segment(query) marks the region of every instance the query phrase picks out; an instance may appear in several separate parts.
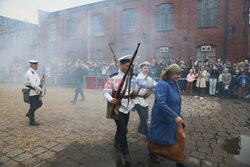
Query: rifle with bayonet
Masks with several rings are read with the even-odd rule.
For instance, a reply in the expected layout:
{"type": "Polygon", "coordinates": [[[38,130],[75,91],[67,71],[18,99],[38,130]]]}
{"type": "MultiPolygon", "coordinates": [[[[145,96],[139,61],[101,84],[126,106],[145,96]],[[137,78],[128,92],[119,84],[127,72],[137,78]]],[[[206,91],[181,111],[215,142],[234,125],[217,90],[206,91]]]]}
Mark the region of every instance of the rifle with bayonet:
{"type": "MultiPolygon", "coordinates": [[[[127,76],[129,72],[130,72],[133,65],[133,62],[137,54],[139,46],[140,46],[140,42],[139,44],[138,42],[137,47],[133,55],[133,56],[130,61],[128,68],[121,81],[118,87],[118,90],[117,91],[113,91],[115,92],[111,94],[113,94],[113,98],[120,100],[121,100],[124,95],[126,91],[125,89],[123,93],[121,93],[121,92],[127,76]]],[[[118,116],[118,111],[116,109],[116,104],[113,104],[110,111],[110,114],[112,117],[113,113],[114,111],[118,116]]],[[[129,94],[128,96],[130,96],[129,94]]]]}
{"type": "Polygon", "coordinates": [[[117,57],[112,48],[110,43],[109,42],[109,46],[112,53],[115,64],[117,68],[118,70],[119,68],[119,62],[117,57]]]}

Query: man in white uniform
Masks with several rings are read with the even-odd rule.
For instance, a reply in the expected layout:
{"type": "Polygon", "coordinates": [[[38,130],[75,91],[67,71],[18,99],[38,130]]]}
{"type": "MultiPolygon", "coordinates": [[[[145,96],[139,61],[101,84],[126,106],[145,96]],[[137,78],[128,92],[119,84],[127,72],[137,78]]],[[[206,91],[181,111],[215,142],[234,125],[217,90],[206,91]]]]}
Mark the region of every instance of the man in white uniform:
{"type": "MultiPolygon", "coordinates": [[[[120,101],[118,112],[119,113],[117,117],[118,117],[115,121],[117,127],[114,144],[115,148],[116,148],[123,153],[123,158],[126,164],[127,163],[131,163],[131,159],[129,153],[128,147],[127,138],[126,136],[128,131],[127,127],[129,119],[130,112],[133,107],[134,107],[133,94],[135,95],[135,90],[134,92],[132,85],[130,88],[130,95],[128,94],[129,90],[129,75],[127,75],[122,90],[126,90],[125,94],[124,95],[120,101]]],[[[113,91],[117,91],[120,83],[127,70],[129,66],[130,60],[132,56],[130,54],[119,59],[120,63],[120,69],[115,73],[109,76],[111,77],[107,80],[107,81],[104,88],[104,96],[106,100],[110,103],[118,105],[119,99],[117,99],[113,97],[112,96],[113,91]]],[[[113,115],[115,114],[114,112],[113,115]]]]}
{"type": "Polygon", "coordinates": [[[34,118],[35,116],[35,112],[38,108],[42,106],[42,102],[41,98],[42,90],[40,87],[41,83],[44,79],[45,78],[40,78],[37,72],[38,65],[38,61],[36,60],[30,60],[29,63],[30,63],[30,67],[26,73],[25,76],[25,86],[30,88],[29,98],[30,104],[30,108],[27,114],[25,115],[29,118],[31,127],[32,126],[37,126],[40,124],[36,122],[34,118]]]}
{"type": "Polygon", "coordinates": [[[150,89],[154,89],[157,84],[157,82],[151,78],[148,74],[149,72],[149,68],[150,64],[146,61],[140,64],[140,72],[136,78],[136,83],[137,95],[134,101],[135,103],[135,108],[139,115],[140,119],[140,123],[138,128],[138,132],[143,134],[147,136],[148,130],[147,119],[148,121],[148,98],[150,95],[150,89]]]}

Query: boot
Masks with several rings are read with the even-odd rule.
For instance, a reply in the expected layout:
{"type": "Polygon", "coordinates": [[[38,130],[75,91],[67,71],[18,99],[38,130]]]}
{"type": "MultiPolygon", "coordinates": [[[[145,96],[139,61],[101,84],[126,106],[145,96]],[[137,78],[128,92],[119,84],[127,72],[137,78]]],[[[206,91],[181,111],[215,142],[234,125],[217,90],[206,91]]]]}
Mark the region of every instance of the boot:
{"type": "Polygon", "coordinates": [[[149,153],[149,156],[151,160],[155,163],[159,164],[160,162],[160,160],[158,156],[154,153],[149,153]]]}
{"type": "Polygon", "coordinates": [[[35,121],[31,122],[30,121],[30,126],[39,126],[40,124],[35,121]]]}
{"type": "Polygon", "coordinates": [[[176,163],[176,167],[189,167],[183,163],[176,163]]]}
{"type": "Polygon", "coordinates": [[[121,146],[122,145],[118,142],[116,141],[114,142],[114,146],[118,151],[122,151],[121,146]]]}
{"type": "Polygon", "coordinates": [[[128,151],[124,152],[123,153],[123,158],[125,166],[126,165],[130,165],[128,164],[132,163],[132,160],[130,156],[128,151]]]}
{"type": "Polygon", "coordinates": [[[28,111],[26,114],[26,118],[27,116],[29,119],[30,116],[28,111]]]}

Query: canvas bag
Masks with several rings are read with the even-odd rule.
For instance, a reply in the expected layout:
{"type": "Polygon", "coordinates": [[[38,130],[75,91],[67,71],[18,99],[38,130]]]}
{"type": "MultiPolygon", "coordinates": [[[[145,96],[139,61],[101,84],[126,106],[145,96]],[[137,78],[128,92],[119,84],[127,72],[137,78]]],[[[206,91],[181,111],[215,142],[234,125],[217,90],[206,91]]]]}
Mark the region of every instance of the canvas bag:
{"type": "Polygon", "coordinates": [[[30,88],[24,88],[22,89],[24,102],[28,103],[29,105],[30,103],[29,98],[30,88]]]}
{"type": "Polygon", "coordinates": [[[173,145],[163,145],[155,143],[153,143],[150,141],[148,141],[148,147],[149,151],[154,153],[167,159],[174,161],[178,163],[183,163],[184,161],[184,155],[186,139],[186,136],[183,130],[183,126],[182,125],[178,125],[177,127],[177,131],[176,138],[177,144],[173,145]]]}

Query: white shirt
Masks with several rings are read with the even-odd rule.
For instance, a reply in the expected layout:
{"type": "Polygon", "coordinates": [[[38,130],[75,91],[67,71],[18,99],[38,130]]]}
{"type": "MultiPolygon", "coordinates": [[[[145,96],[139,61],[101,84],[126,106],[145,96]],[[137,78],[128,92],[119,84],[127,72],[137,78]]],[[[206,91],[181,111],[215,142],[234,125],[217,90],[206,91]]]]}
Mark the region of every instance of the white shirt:
{"type": "MultiPolygon", "coordinates": [[[[138,95],[143,96],[147,94],[148,92],[149,94],[149,89],[154,89],[156,87],[157,83],[156,81],[149,76],[147,78],[146,77],[148,75],[146,75],[141,72],[140,72],[138,76],[136,78],[136,87],[137,91],[141,86],[141,88],[138,93],[138,95]],[[146,80],[144,79],[146,78],[146,80]]],[[[148,105],[148,98],[139,97],[137,96],[134,101],[136,103],[134,104],[139,104],[144,107],[147,107],[148,105]]]]}
{"type": "Polygon", "coordinates": [[[29,96],[39,95],[42,90],[39,86],[41,84],[39,74],[38,76],[37,71],[31,68],[29,68],[25,75],[25,83],[24,81],[25,86],[31,86],[33,89],[30,90],[30,92],[29,96]]]}
{"type": "MultiPolygon", "coordinates": [[[[120,83],[124,75],[124,73],[123,72],[119,70],[117,75],[114,76],[110,78],[109,77],[105,85],[104,90],[104,95],[105,99],[111,103],[112,99],[113,99],[112,94],[112,90],[117,91],[120,83]]],[[[134,106],[134,101],[133,99],[129,99],[129,103],[128,104],[128,99],[122,99],[121,101],[121,105],[119,109],[119,111],[123,113],[128,114],[134,106]]],[[[135,88],[136,87],[132,85],[132,81],[131,83],[131,87],[130,94],[135,88]]],[[[126,83],[128,80],[126,79],[122,89],[122,93],[125,88],[126,83]]],[[[127,85],[127,89],[125,95],[125,96],[128,95],[129,83],[127,85]]],[[[133,80],[136,78],[134,77],[131,79],[133,80]]]]}

